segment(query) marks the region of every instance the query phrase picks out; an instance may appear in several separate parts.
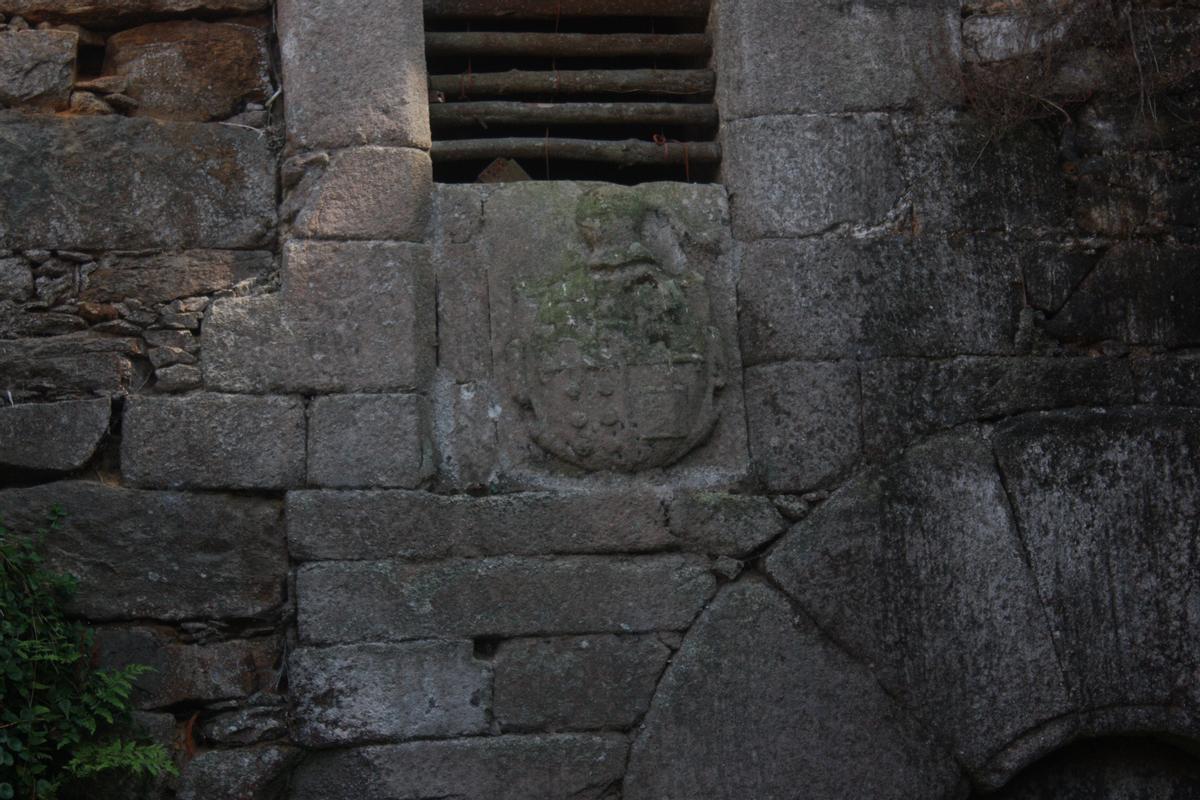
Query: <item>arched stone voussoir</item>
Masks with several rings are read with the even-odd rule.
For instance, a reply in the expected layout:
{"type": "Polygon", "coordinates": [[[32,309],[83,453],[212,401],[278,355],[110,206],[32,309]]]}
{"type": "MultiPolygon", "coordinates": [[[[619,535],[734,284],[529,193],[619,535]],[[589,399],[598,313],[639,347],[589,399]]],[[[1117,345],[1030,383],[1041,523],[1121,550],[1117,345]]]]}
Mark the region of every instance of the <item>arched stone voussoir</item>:
{"type": "Polygon", "coordinates": [[[911,449],[895,462],[858,477],[782,538],[765,560],[765,570],[828,634],[872,669],[883,687],[946,741],[976,783],[986,782],[991,758],[1022,733],[1072,711],[1047,619],[1026,561],[990,445],[977,430],[938,436],[911,449]]]}
{"type": "Polygon", "coordinates": [[[848,797],[938,800],[965,797],[967,784],[956,764],[887,696],[869,672],[821,634],[809,618],[797,613],[785,597],[759,578],[750,577],[723,589],[693,628],[664,677],[633,747],[624,786],[624,800],[843,800],[848,797]]]}
{"type": "MultiPolygon", "coordinates": [[[[1038,587],[1046,606],[1076,709],[1088,714],[1116,708],[1177,708],[1192,718],[1200,709],[1200,410],[1135,408],[1115,411],[1077,410],[1024,415],[998,427],[993,440],[1038,587]]],[[[1188,730],[1163,729],[1159,732],[1195,736],[1195,727],[1188,730]]]]}

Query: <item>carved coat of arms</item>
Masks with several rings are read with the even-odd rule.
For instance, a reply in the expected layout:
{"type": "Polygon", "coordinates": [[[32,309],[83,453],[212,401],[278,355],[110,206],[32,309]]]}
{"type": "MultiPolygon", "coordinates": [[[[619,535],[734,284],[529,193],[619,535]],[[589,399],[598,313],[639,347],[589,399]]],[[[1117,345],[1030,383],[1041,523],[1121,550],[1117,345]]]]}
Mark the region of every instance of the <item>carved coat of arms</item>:
{"type": "Polygon", "coordinates": [[[616,188],[597,189],[580,197],[575,221],[586,248],[551,279],[518,287],[529,324],[520,339],[509,344],[522,365],[523,387],[518,400],[531,414],[531,437],[544,450],[582,469],[631,472],[673,464],[708,437],[718,417],[714,397],[725,381],[718,334],[712,326],[708,289],[703,275],[690,269],[666,217],[638,197],[616,188]]]}

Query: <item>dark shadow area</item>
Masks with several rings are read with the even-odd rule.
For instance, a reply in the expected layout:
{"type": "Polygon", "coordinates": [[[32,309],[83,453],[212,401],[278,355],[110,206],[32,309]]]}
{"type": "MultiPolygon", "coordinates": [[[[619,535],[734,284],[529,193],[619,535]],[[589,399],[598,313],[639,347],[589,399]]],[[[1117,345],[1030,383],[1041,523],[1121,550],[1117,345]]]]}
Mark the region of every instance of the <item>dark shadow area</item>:
{"type": "Polygon", "coordinates": [[[1112,737],[1075,742],[1038,761],[1017,775],[1008,785],[996,792],[972,795],[972,800],[1200,800],[1200,758],[1164,740],[1135,737],[1112,737]]]}

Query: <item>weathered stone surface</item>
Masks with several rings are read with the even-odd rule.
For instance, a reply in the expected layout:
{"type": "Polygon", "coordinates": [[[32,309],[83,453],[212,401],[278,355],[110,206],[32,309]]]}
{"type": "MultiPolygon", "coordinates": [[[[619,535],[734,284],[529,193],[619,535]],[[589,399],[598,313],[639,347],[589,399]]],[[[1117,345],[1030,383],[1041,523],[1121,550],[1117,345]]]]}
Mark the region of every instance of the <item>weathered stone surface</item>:
{"type": "Polygon", "coordinates": [[[625,800],[709,800],[791,797],[801,790],[805,798],[948,798],[960,780],[952,761],[934,748],[879,687],[872,675],[825,639],[807,618],[796,615],[783,597],[758,581],[726,587],[690,632],[662,682],[632,750],[623,793],[625,800]]]}
{"type": "Polygon", "coordinates": [[[1022,234],[1033,228],[1061,226],[1066,217],[1067,182],[1060,164],[1058,140],[1039,126],[1026,125],[1004,137],[996,137],[992,127],[972,116],[958,111],[922,116],[897,116],[893,117],[904,174],[912,195],[911,227],[917,232],[1002,230],[1022,234]]]}
{"type": "Polygon", "coordinates": [[[227,290],[244,281],[266,277],[274,267],[274,255],[265,251],[194,250],[185,252],[145,255],[110,255],[101,259],[98,268],[85,276],[79,297],[81,301],[104,303],[126,301],[132,298],[146,304],[154,304],[227,290]]]}
{"type": "Polygon", "coordinates": [[[989,758],[1022,733],[1071,710],[1045,613],[1026,563],[989,444],[973,435],[942,436],[909,451],[900,462],[845,486],[782,539],[766,561],[765,570],[835,640],[869,664],[885,689],[950,742],[959,760],[975,775],[987,770],[989,758]]]}
{"type": "Polygon", "coordinates": [[[297,150],[340,147],[368,144],[430,148],[427,89],[421,3],[417,0],[402,0],[389,6],[388,14],[378,14],[371,0],[284,0],[278,4],[277,17],[287,101],[287,125],[290,145],[297,150]],[[346,20],[372,20],[372,24],[348,26],[346,20]]]}
{"type": "Polygon", "coordinates": [[[1031,766],[995,795],[997,800],[1038,800],[1051,797],[1057,800],[1128,800],[1132,798],[1170,798],[1174,800],[1197,800],[1200,796],[1200,768],[1195,757],[1163,741],[1130,737],[1077,742],[1051,755],[1031,766]]]}
{"type": "Polygon", "coordinates": [[[1026,303],[1033,308],[1052,314],[1058,311],[1082,280],[1094,269],[1099,257],[1099,249],[1084,243],[1072,243],[1063,247],[1055,243],[1034,243],[1028,255],[1024,255],[1026,248],[1021,248],[1022,281],[1026,303]]]}
{"type": "Polygon", "coordinates": [[[744,496],[707,492],[685,492],[671,499],[668,512],[671,532],[690,548],[704,552],[738,557],[747,555],[783,532],[786,526],[785,521],[768,498],[756,496],[744,496]]]}
{"type": "MultiPolygon", "coordinates": [[[[282,697],[277,704],[264,706],[256,705],[245,706],[211,716],[199,726],[200,735],[205,742],[226,746],[247,746],[270,740],[284,739],[287,735],[287,709],[282,697]]],[[[258,701],[264,696],[260,695],[252,699],[258,701]]]]}
{"type": "Polygon", "coordinates": [[[24,301],[32,295],[34,290],[33,277],[29,264],[23,258],[12,257],[8,258],[0,258],[0,300],[7,300],[24,301]]]}
{"type": "Polygon", "coordinates": [[[644,490],[631,492],[602,492],[581,494],[527,493],[486,497],[444,496],[421,492],[389,491],[292,491],[287,496],[288,541],[292,556],[301,560],[407,559],[425,561],[453,557],[654,551],[669,548],[677,542],[667,530],[665,511],[658,497],[644,490]]]}
{"type": "Polygon", "coordinates": [[[433,472],[433,456],[427,399],[418,395],[334,395],[314,399],[309,410],[308,481],[311,485],[331,487],[415,487],[433,472]]]}
{"type": "Polygon", "coordinates": [[[754,462],[769,489],[775,491],[800,491],[812,488],[843,473],[857,462],[862,450],[860,383],[858,366],[852,361],[835,362],[797,362],[765,365],[747,369],[745,377],[750,444],[754,462]]]}
{"type": "MultiPolygon", "coordinates": [[[[492,490],[498,487],[497,434],[493,412],[499,405],[495,387],[488,382],[455,383],[441,364],[442,349],[439,343],[439,367],[435,375],[433,389],[433,419],[439,478],[444,485],[462,491],[492,490]]],[[[439,324],[439,340],[443,340],[444,329],[439,324]]]]}
{"type": "Polygon", "coordinates": [[[822,2],[790,2],[786,0],[745,0],[718,6],[718,53],[719,99],[724,120],[773,114],[869,111],[918,104],[940,106],[956,104],[962,91],[958,74],[960,21],[958,3],[929,2],[846,5],[822,2]]]}
{"type": "Polygon", "coordinates": [[[3,389],[12,392],[15,398],[40,397],[66,397],[90,394],[119,394],[128,388],[136,371],[130,357],[142,354],[142,343],[135,339],[99,336],[88,333],[74,333],[65,335],[0,342],[0,373],[3,377],[3,389]]]}
{"type": "Polygon", "coordinates": [[[1081,406],[1128,405],[1135,401],[1133,373],[1128,359],[1079,357],[1057,358],[990,358],[964,357],[950,360],[906,359],[887,359],[862,363],[864,450],[869,459],[883,458],[916,437],[971,421],[997,418],[1027,411],[1081,406]]]}
{"type": "MultiPolygon", "coordinates": [[[[464,190],[438,207],[452,216],[438,241],[438,257],[459,260],[458,268],[439,268],[439,280],[466,284],[442,290],[442,301],[467,303],[466,308],[442,309],[443,316],[482,330],[482,318],[472,309],[480,296],[479,275],[487,277],[489,355],[455,348],[451,369],[491,366],[496,403],[492,410],[498,440],[497,483],[505,489],[564,487],[634,473],[654,481],[718,485],[738,482],[747,471],[738,353],[735,343],[736,311],[733,264],[724,191],[718,187],[662,183],[631,187],[565,182],[528,182],[479,187],[473,204],[464,190]]],[[[446,431],[472,433],[472,427],[447,426],[446,431]]],[[[488,474],[481,464],[473,464],[475,474],[488,474]]],[[[468,374],[454,379],[478,382],[468,374]]]]}
{"type": "Polygon", "coordinates": [[[26,404],[0,407],[0,466],[59,471],[68,471],[80,468],[91,458],[108,429],[110,414],[110,400],[101,399],[39,404],[26,404]]]}
{"type": "Polygon", "coordinates": [[[146,487],[201,488],[285,488],[305,483],[305,412],[302,400],[291,397],[246,397],[205,393],[182,398],[130,397],[126,404],[122,430],[121,461],[123,477],[132,484],[146,487]]]}
{"type": "Polygon", "coordinates": [[[428,565],[406,565],[395,562],[329,562],[304,565],[297,570],[298,622],[301,639],[312,644],[447,637],[505,636],[677,630],[687,628],[716,585],[705,558],[671,555],[620,558],[579,556],[543,559],[510,557],[451,561],[428,565]]]}
{"type": "Polygon", "coordinates": [[[294,732],[298,743],[313,747],[487,733],[491,675],[485,664],[474,660],[470,641],[452,642],[418,642],[394,645],[374,644],[320,649],[300,648],[289,656],[289,686],[294,705],[294,732]]]}
{"type": "Polygon", "coordinates": [[[57,111],[66,109],[69,103],[71,86],[74,80],[78,38],[75,34],[62,31],[29,30],[21,31],[0,31],[0,107],[11,106],[39,110],[57,111]]]}
{"type": "Polygon", "coordinates": [[[979,236],[952,240],[892,237],[880,239],[829,239],[758,242],[746,248],[739,288],[741,311],[739,319],[743,356],[747,364],[791,358],[824,359],[854,356],[903,355],[1011,354],[1017,351],[1018,322],[1022,305],[1020,244],[1001,237],[979,236]]]}
{"type": "Polygon", "coordinates": [[[1200,356],[1182,353],[1164,356],[1133,359],[1131,363],[1135,377],[1138,402],[1166,405],[1200,406],[1200,356]]]}
{"type": "Polygon", "coordinates": [[[192,389],[200,388],[202,381],[202,374],[199,368],[190,365],[178,364],[156,370],[154,388],[160,392],[169,393],[186,391],[192,389]]]}
{"type": "Polygon", "coordinates": [[[671,650],[654,635],[626,637],[596,636],[555,639],[517,639],[502,643],[495,659],[494,717],[504,731],[615,729],[632,727],[646,711],[671,650]]]}
{"type": "Polygon", "coordinates": [[[205,382],[210,389],[235,392],[301,392],[310,393],[408,391],[423,389],[433,366],[435,337],[435,299],[428,247],[406,243],[290,241],[285,245],[283,290],[277,295],[215,301],[209,310],[203,337],[205,382]]]}
{"type": "Polygon", "coordinates": [[[420,150],[404,147],[358,147],[339,151],[331,155],[327,166],[311,168],[288,199],[298,212],[292,228],[295,235],[313,238],[422,241],[428,221],[432,186],[432,165],[428,154],[420,150]]]}
{"type": "Polygon", "coordinates": [[[742,240],[815,234],[841,224],[878,224],[898,202],[904,188],[898,164],[899,153],[886,115],[869,114],[843,117],[809,116],[766,116],[728,122],[723,126],[724,170],[731,198],[734,232],[742,240]]]}
{"type": "Polygon", "coordinates": [[[110,25],[131,19],[143,19],[147,17],[172,15],[179,16],[200,13],[244,14],[269,9],[269,0],[2,0],[0,12],[10,15],[19,15],[30,21],[70,21],[87,25],[94,24],[110,25]]]}
{"type": "Polygon", "coordinates": [[[489,285],[487,264],[478,258],[473,240],[484,228],[483,207],[489,191],[478,185],[436,184],[433,193],[433,217],[436,223],[430,227],[437,281],[439,346],[438,363],[450,376],[453,382],[462,384],[484,381],[492,374],[492,360],[489,285]]]}
{"type": "Polygon", "coordinates": [[[996,432],[996,448],[1038,587],[1050,613],[1051,624],[1071,689],[1084,708],[1196,704],[1200,691],[1193,677],[1200,665],[1194,644],[1200,634],[1200,621],[1195,612],[1196,588],[1200,575],[1200,558],[1195,547],[1200,528],[1200,412],[1178,410],[1160,411],[1138,409],[1123,411],[1065,411],[1030,415],[1002,425],[996,432]]]}
{"type": "Polygon", "coordinates": [[[271,242],[275,223],[275,162],[266,139],[252,132],[226,126],[185,123],[164,124],[121,117],[29,117],[11,111],[0,113],[0,247],[48,247],[80,250],[205,247],[253,248],[271,242]]]}
{"type": "Polygon", "coordinates": [[[265,101],[270,90],[266,30],[248,25],[181,20],[144,25],[121,31],[107,38],[103,73],[127,78],[127,88],[122,92],[138,101],[131,115],[200,122],[226,118],[237,112],[245,101],[265,101]]]}
{"type": "Polygon", "coordinates": [[[291,767],[300,760],[302,753],[299,749],[282,745],[269,745],[260,747],[210,751],[199,755],[188,763],[182,772],[178,794],[179,800],[210,800],[214,798],[227,798],[241,800],[271,800],[278,797],[286,785],[291,767]]]}
{"type": "Polygon", "coordinates": [[[137,679],[132,699],[139,709],[159,709],[186,702],[199,703],[245,698],[257,691],[273,687],[277,679],[276,667],[281,651],[281,641],[274,639],[234,640],[204,645],[184,644],[174,640],[169,631],[146,627],[106,627],[97,630],[94,659],[100,666],[118,669],[130,664],[142,664],[152,669],[137,679]]]}
{"type": "Polygon", "coordinates": [[[602,800],[609,797],[609,787],[621,779],[628,745],[624,736],[615,734],[595,735],[564,734],[560,735],[480,737],[450,741],[430,741],[355,749],[313,755],[298,769],[293,780],[291,800],[373,800],[386,797],[452,797],[456,800],[529,800],[533,798],[571,798],[575,800],[602,800]]]}
{"type": "Polygon", "coordinates": [[[1112,339],[1129,344],[1177,347],[1200,343],[1200,314],[1195,313],[1200,304],[1200,249],[1138,243],[1121,243],[1113,246],[1055,315],[1046,321],[1045,328],[1051,335],[1064,340],[1084,343],[1112,339]]]}
{"type": "Polygon", "coordinates": [[[80,589],[70,608],[93,620],[136,619],[174,620],[259,617],[272,612],[282,603],[284,579],[288,568],[280,503],[276,501],[210,494],[188,494],[120,489],[87,482],[58,482],[32,488],[0,490],[0,513],[10,530],[29,532],[44,525],[49,508],[59,504],[68,515],[47,540],[47,556],[52,568],[79,576],[80,589]]]}

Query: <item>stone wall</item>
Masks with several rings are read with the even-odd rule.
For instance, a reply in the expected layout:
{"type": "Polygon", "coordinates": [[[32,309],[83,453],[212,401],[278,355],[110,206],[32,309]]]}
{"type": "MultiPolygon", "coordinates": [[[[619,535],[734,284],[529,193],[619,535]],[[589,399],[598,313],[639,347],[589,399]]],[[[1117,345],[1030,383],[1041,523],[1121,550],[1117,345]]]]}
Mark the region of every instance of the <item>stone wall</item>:
{"type": "Polygon", "coordinates": [[[32,529],[56,503],[69,515],[46,543],[51,563],[82,578],[75,611],[98,625],[97,663],[153,665],[137,689],[138,724],[175,748],[182,776],[139,791],[144,797],[692,800],[795,797],[965,798],[979,792],[1099,791],[1078,773],[1103,758],[1107,797],[1134,797],[1138,763],[1162,764],[1153,786],[1190,792],[1196,766],[1147,737],[1200,740],[1196,596],[1200,567],[1200,338],[1195,117],[1200,14],[1186,3],[1138,4],[1128,20],[1139,63],[1173,78],[1131,93],[1102,49],[1087,50],[1022,2],[717,0],[712,13],[724,158],[720,185],[543,182],[455,185],[432,183],[421,3],[360,0],[0,1],[0,431],[0,513],[9,528],[32,529]],[[985,77],[1034,56],[1053,67],[1026,120],[989,117],[985,77]],[[1145,758],[1104,759],[1105,743],[1053,752],[1079,739],[1136,736],[1145,758]]]}

